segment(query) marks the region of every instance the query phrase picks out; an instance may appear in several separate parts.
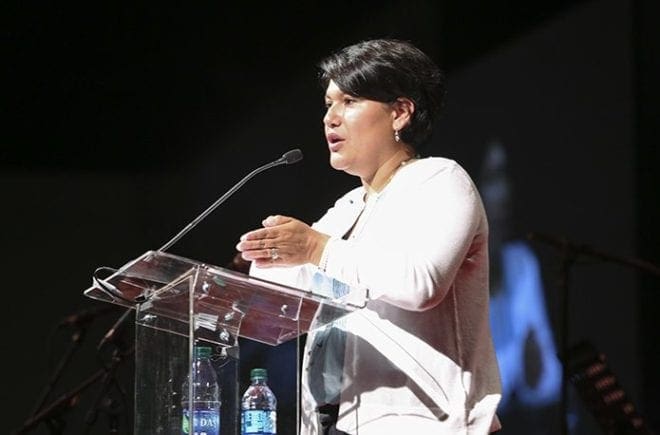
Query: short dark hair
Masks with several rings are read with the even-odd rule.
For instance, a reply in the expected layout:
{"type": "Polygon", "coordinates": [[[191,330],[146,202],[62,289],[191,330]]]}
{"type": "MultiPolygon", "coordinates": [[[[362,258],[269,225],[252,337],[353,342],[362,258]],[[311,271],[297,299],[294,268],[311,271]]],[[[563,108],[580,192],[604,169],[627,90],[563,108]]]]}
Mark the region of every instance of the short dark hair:
{"type": "Polygon", "coordinates": [[[442,107],[445,90],[445,78],[443,73],[427,55],[409,42],[393,39],[375,39],[360,42],[344,48],[322,60],[319,65],[321,85],[326,88],[331,80],[344,92],[357,97],[382,102],[391,103],[402,97],[408,98],[414,102],[415,108],[411,122],[399,132],[402,139],[418,150],[430,137],[435,119],[439,116],[442,107]]]}

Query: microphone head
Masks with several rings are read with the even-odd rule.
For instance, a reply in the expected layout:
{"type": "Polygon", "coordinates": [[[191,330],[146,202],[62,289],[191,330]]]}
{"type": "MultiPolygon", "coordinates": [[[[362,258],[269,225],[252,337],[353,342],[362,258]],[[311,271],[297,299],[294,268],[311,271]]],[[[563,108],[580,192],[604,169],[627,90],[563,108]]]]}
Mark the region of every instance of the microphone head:
{"type": "Polygon", "coordinates": [[[285,153],[281,158],[281,160],[285,162],[287,164],[291,164],[296,163],[301,160],[302,160],[303,156],[302,151],[299,149],[294,149],[285,153]]]}

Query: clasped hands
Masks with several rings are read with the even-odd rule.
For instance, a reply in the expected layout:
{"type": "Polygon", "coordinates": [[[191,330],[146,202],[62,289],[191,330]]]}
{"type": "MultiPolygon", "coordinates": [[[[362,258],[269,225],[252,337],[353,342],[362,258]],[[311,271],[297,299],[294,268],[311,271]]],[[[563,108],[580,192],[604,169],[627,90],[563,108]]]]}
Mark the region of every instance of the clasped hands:
{"type": "Polygon", "coordinates": [[[329,236],[313,229],[302,221],[286,216],[276,215],[268,217],[262,221],[263,228],[251,231],[243,235],[236,247],[244,260],[254,262],[255,266],[263,268],[301,265],[307,263],[318,265],[329,236]]]}

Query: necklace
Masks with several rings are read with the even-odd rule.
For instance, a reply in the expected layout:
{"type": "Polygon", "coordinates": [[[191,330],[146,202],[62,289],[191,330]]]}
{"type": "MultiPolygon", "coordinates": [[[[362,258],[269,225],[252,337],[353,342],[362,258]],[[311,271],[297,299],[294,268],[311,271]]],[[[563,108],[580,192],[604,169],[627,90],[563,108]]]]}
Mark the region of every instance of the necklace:
{"type": "Polygon", "coordinates": [[[382,191],[391,181],[396,173],[399,172],[397,171],[411,162],[411,161],[415,160],[415,157],[410,157],[400,162],[400,164],[393,170],[380,190],[382,191]]]}
{"type": "MultiPolygon", "coordinates": [[[[400,164],[395,167],[378,191],[374,190],[372,191],[378,193],[384,190],[392,180],[399,169],[400,169],[416,159],[416,157],[410,157],[400,162],[400,164]]],[[[366,201],[370,196],[370,192],[366,191],[364,199],[366,201]]]]}
{"type": "MultiPolygon", "coordinates": [[[[372,197],[369,191],[365,191],[363,199],[364,203],[364,207],[360,212],[355,222],[348,232],[344,236],[344,238],[355,239],[361,232],[362,228],[373,210],[375,203],[368,201],[372,197]]],[[[380,189],[377,193],[382,192],[391,181],[400,168],[419,158],[417,156],[413,156],[401,161],[399,165],[396,166],[380,189]]],[[[376,195],[375,201],[377,201],[379,196],[376,195]]]]}

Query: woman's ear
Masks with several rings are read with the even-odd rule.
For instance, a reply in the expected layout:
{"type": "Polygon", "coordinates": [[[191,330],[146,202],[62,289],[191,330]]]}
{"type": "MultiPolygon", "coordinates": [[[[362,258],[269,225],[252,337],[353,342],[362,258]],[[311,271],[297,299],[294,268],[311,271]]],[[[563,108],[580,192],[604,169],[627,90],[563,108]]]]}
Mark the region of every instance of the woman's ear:
{"type": "Polygon", "coordinates": [[[408,98],[403,97],[399,97],[392,105],[393,111],[393,130],[398,131],[402,129],[410,123],[412,119],[413,114],[415,110],[415,105],[413,101],[408,98]]]}

